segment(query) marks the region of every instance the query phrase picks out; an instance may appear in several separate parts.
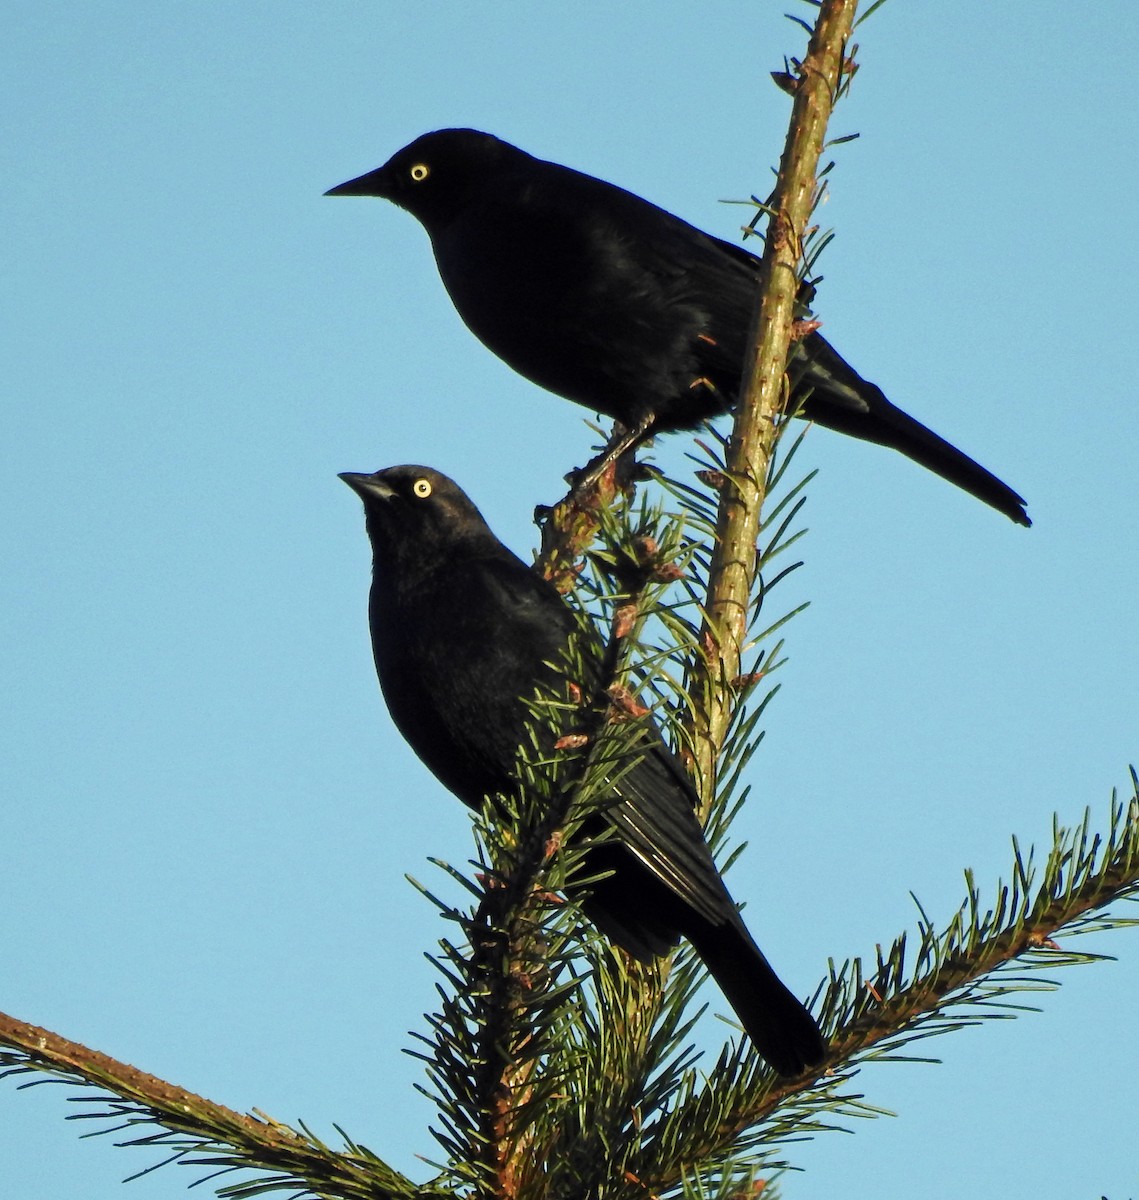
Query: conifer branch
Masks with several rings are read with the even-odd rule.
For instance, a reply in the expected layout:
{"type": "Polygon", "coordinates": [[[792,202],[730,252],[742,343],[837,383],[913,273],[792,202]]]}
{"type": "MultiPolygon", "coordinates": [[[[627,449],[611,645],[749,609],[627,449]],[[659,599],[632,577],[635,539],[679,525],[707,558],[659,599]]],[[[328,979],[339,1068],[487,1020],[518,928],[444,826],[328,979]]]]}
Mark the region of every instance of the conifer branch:
{"type": "MultiPolygon", "coordinates": [[[[654,555],[633,540],[615,546],[610,569],[620,584],[604,651],[587,623],[563,666],[568,696],[538,696],[531,704],[530,740],[516,765],[521,785],[514,794],[492,798],[475,820],[478,852],[473,880],[440,863],[478,899],[472,912],[461,911],[430,896],[446,919],[460,926],[462,939],[442,942],[443,953],[435,960],[446,978],[439,1011],[429,1018],[431,1036],[419,1036],[443,1127],[434,1134],[447,1153],[446,1171],[459,1186],[474,1186],[478,1194],[508,1200],[533,1192],[536,1168],[551,1169],[538,1149],[543,1116],[554,1109],[580,1056],[580,1047],[567,1043],[584,982],[574,963],[580,955],[580,919],[573,898],[593,881],[585,872],[587,848],[607,836],[593,831],[587,842],[574,835],[608,799],[613,783],[643,752],[643,710],[620,683],[625,648],[639,623],[642,593],[658,568],[654,555]]],[[[644,972],[636,1020],[651,1026],[656,971],[644,972]]],[[[616,532],[624,527],[602,509],[601,524],[616,532]]]]}
{"type": "Polygon", "coordinates": [[[441,1192],[415,1184],[345,1136],[345,1148],[333,1151],[306,1130],[298,1131],[267,1117],[241,1114],[54,1033],[0,1013],[0,1078],[30,1073],[42,1076],[23,1085],[52,1081],[98,1088],[100,1094],[75,1097],[79,1103],[93,1106],[93,1110],[76,1114],[79,1119],[115,1122],[111,1128],[95,1130],[99,1133],[131,1132],[119,1145],[139,1145],[167,1152],[164,1161],[137,1173],[142,1175],[168,1162],[211,1169],[208,1177],[241,1170],[268,1172],[268,1176],[230,1184],[224,1194],[239,1199],[260,1192],[276,1191],[339,1200],[434,1200],[441,1192]]]}
{"type": "Polygon", "coordinates": [[[716,792],[715,772],[733,703],[729,682],[739,676],[757,571],[756,546],[768,469],[787,393],[786,366],[793,335],[808,221],[816,198],[818,165],[833,104],[854,68],[844,55],[855,17],[856,0],[822,0],[806,54],[794,83],[794,106],[790,129],[769,208],[769,222],[762,262],[762,283],[727,460],[727,468],[721,491],[703,634],[691,690],[697,706],[694,722],[697,782],[705,802],[716,792]]]}
{"type": "Polygon", "coordinates": [[[1089,813],[1073,830],[1054,825],[1053,845],[1039,870],[1032,849],[1025,856],[1015,840],[1011,882],[997,884],[995,902],[986,909],[971,872],[966,872],[967,898],[940,933],[922,913],[914,949],[904,933],[867,968],[857,957],[834,969],[821,989],[830,1049],[822,1077],[779,1082],[752,1056],[724,1053],[703,1087],[693,1087],[660,1122],[634,1166],[648,1187],[660,1193],[676,1186],[684,1171],[714,1168],[745,1153],[768,1152],[774,1143],[829,1128],[850,1117],[876,1114],[858,1095],[842,1091],[859,1064],[872,1060],[907,1061],[916,1057],[903,1051],[909,1043],[992,1019],[1008,1018],[1032,1006],[1008,998],[1060,986],[1038,972],[1102,960],[1103,955],[1066,949],[1055,939],[1138,924],[1139,918],[1106,911],[1120,901],[1139,902],[1139,777],[1132,771],[1132,795],[1125,802],[1113,797],[1107,834],[1093,833],[1089,813]]]}
{"type": "MultiPolygon", "coordinates": [[[[726,1047],[712,1069],[697,1075],[685,1016],[699,972],[684,956],[668,978],[663,1019],[658,1019],[659,981],[653,968],[632,967],[598,938],[586,944],[591,971],[550,987],[554,977],[533,981],[549,1002],[566,1001],[558,1022],[564,1036],[504,1110],[516,1135],[510,1173],[493,1177],[496,1188],[505,1179],[517,1196],[594,1194],[632,1199],[677,1194],[695,1180],[720,1180],[739,1188],[758,1171],[779,1168],[778,1145],[877,1111],[846,1089],[858,1064],[873,1059],[907,1061],[907,1044],[989,1019],[1010,1017],[1028,1006],[1010,998],[1058,986],[1039,972],[1103,959],[1104,955],[1061,948],[1055,938],[1139,924],[1139,918],[1106,911],[1113,903],[1139,900],[1139,777],[1132,773],[1132,796],[1113,802],[1107,834],[1093,833],[1089,814],[1074,830],[1056,827],[1053,844],[1041,866],[1015,843],[1010,883],[998,883],[995,901],[987,908],[970,873],[963,905],[940,932],[922,913],[915,945],[903,934],[867,968],[856,958],[831,971],[823,1003],[832,1046],[824,1077],[779,1082],[746,1046],[726,1047]],[[582,989],[592,979],[593,1001],[582,989]]],[[[76,1097],[98,1108],[82,1118],[116,1121],[113,1131],[130,1129],[128,1143],[166,1150],[167,1160],[224,1172],[258,1169],[269,1176],[228,1185],[223,1193],[238,1200],[271,1190],[341,1200],[435,1200],[454,1196],[455,1178],[417,1186],[347,1137],[345,1150],[332,1151],[302,1126],[300,1132],[263,1117],[240,1114],[41,1029],[0,1015],[0,1076],[36,1073],[97,1088],[108,1095],[76,1097]]]]}
{"type": "MultiPolygon", "coordinates": [[[[561,904],[552,891],[565,880],[546,878],[550,868],[578,866],[574,854],[556,855],[574,791],[558,779],[535,780],[516,796],[495,797],[475,822],[479,848],[473,881],[442,865],[478,898],[473,911],[458,910],[431,896],[446,918],[460,927],[462,939],[441,942],[442,954],[434,959],[447,983],[439,988],[441,1007],[429,1020],[431,1036],[417,1035],[426,1048],[417,1055],[426,1063],[443,1128],[434,1132],[449,1157],[446,1169],[460,1185],[474,1186],[478,1194],[511,1200],[518,1195],[530,1137],[527,1113],[538,1112],[557,1083],[557,1070],[535,1071],[540,1060],[548,1064],[556,1052],[555,1031],[560,1027],[559,1008],[567,990],[557,982],[566,970],[570,954],[564,924],[549,914],[561,904]]],[[[561,761],[568,764],[583,757],[566,753],[561,761]]]]}

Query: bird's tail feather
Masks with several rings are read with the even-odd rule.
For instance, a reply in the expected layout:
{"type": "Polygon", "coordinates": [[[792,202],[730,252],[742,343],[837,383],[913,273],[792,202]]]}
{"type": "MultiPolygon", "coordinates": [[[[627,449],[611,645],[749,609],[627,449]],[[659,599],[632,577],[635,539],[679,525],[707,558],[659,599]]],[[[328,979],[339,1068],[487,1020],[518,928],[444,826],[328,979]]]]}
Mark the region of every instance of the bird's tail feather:
{"type": "Polygon", "coordinates": [[[857,414],[851,414],[849,428],[844,423],[845,413],[831,409],[823,423],[832,428],[874,441],[894,449],[1004,514],[1016,523],[1026,527],[1032,523],[1026,512],[1024,499],[1010,487],[974,460],[919,422],[891,404],[889,417],[879,412],[871,437],[860,428],[861,422],[857,414]]]}
{"type": "Polygon", "coordinates": [[[1024,527],[1032,525],[1025,509],[1026,501],[1009,486],[943,438],[890,402],[878,387],[859,376],[824,339],[814,334],[809,341],[809,359],[797,381],[798,388],[812,389],[801,410],[803,416],[835,431],[892,448],[997,510],[1024,527]]]}
{"type": "Polygon", "coordinates": [[[707,925],[688,936],[762,1057],[782,1076],[794,1076],[821,1062],[826,1052],[826,1044],[813,1017],[779,979],[741,922],[715,926],[707,925]]]}

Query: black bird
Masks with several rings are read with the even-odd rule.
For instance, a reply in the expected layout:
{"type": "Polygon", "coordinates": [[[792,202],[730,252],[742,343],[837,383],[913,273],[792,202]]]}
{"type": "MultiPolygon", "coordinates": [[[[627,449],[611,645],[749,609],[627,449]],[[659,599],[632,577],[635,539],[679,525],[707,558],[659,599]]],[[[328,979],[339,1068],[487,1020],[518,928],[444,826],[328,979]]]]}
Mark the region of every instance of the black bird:
{"type": "MultiPolygon", "coordinates": [[[[370,474],[343,473],[340,477],[362,498],[375,561],[368,616],[380,686],[397,729],[440,782],[469,806],[479,806],[487,794],[507,793],[516,785],[515,766],[537,688],[559,680],[556,667],[580,623],[560,594],[497,539],[475,506],[452,480],[424,466],[397,466],[370,474]]],[[[815,1020],[775,975],[747,930],[715,866],[694,811],[698,799],[686,773],[652,726],[646,726],[645,754],[617,779],[603,813],[618,833],[588,851],[589,873],[613,872],[594,883],[585,911],[607,937],[643,962],[670,951],[681,934],[689,939],[724,993],[759,1052],[782,1075],[795,1075],[820,1062],[826,1050],[815,1020]]]]}
{"type": "MultiPolygon", "coordinates": [[[[570,168],[534,157],[488,133],[448,128],[420,136],[377,169],[333,188],[325,194],[386,197],[418,218],[430,237],[441,278],[461,318],[481,341],[528,380],[625,425],[628,436],[611,444],[612,456],[659,432],[690,428],[731,408],[737,398],[758,285],[760,260],[742,247],[714,238],[630,192],[570,168]]],[[[891,403],[878,387],[860,377],[816,331],[797,342],[790,372],[801,416],[843,433],[893,448],[1027,527],[1023,498],[981,466],[891,403]]]]}

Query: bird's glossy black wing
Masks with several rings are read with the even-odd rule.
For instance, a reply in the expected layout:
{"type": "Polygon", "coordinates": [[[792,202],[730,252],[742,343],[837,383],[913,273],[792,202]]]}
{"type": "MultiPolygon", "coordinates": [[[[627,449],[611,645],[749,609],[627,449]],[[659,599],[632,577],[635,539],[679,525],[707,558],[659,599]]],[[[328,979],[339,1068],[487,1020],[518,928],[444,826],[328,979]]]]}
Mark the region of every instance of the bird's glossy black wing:
{"type": "MultiPolygon", "coordinates": [[[[714,347],[704,344],[702,352],[711,369],[727,370],[733,363],[737,373],[742,369],[747,337],[759,288],[759,260],[743,247],[703,234],[708,252],[703,257],[702,281],[706,287],[711,316],[710,330],[719,343],[714,347]]],[[[853,414],[866,414],[881,391],[861,377],[817,332],[792,343],[788,371],[793,389],[802,395],[809,389],[816,396],[816,406],[831,406],[853,414]]],[[[800,301],[806,308],[805,294],[801,288],[800,301]]]]}
{"type": "MultiPolygon", "coordinates": [[[[572,199],[579,213],[589,213],[591,243],[598,262],[588,277],[620,287],[621,310],[633,313],[649,328],[638,330],[641,345],[655,344],[659,355],[682,375],[654,383],[659,428],[690,424],[734,405],[760,285],[760,259],[746,247],[715,237],[637,195],[587,175],[558,168],[563,174],[549,177],[566,190],[561,202],[572,199]],[[699,388],[704,384],[717,394],[701,406],[699,388]],[[672,333],[673,341],[665,347],[666,330],[672,333]]],[[[792,379],[816,390],[821,401],[860,413],[866,412],[865,381],[816,334],[808,346],[798,342],[793,348],[792,379]]]]}
{"type": "Polygon", "coordinates": [[[654,729],[648,735],[653,739],[638,763],[621,777],[614,790],[619,801],[604,812],[633,856],[693,913],[715,927],[738,920],[738,912],[723,883],[704,838],[703,831],[694,811],[699,800],[683,767],[663,743],[654,729]]]}
{"type": "MultiPolygon", "coordinates": [[[[707,233],[634,194],[586,176],[580,191],[594,195],[609,254],[617,246],[626,265],[625,276],[653,281],[663,306],[688,305],[698,316],[688,335],[694,358],[711,382],[725,391],[725,407],[734,402],[759,288],[761,259],[749,249],[707,233]]],[[[817,332],[793,344],[790,369],[793,386],[814,391],[818,402],[859,414],[868,413],[881,391],[862,378],[817,332]]]]}
{"type": "MultiPolygon", "coordinates": [[[[613,287],[612,294],[601,299],[601,308],[619,314],[628,327],[617,344],[627,347],[630,370],[637,373],[626,382],[630,392],[642,396],[641,408],[652,411],[656,430],[690,427],[731,408],[735,403],[758,284],[758,264],[750,253],[722,242],[639,197],[614,188],[590,211],[594,226],[592,242],[597,264],[589,278],[613,287]]],[[[611,339],[610,330],[601,326],[596,334],[611,339]]]]}

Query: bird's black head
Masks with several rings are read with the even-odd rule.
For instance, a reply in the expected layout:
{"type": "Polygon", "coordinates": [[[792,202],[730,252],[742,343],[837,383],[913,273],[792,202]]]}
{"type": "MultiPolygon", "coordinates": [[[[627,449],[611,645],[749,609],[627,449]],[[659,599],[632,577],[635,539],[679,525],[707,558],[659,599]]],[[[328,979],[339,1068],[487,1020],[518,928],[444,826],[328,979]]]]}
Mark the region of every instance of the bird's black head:
{"type": "Polygon", "coordinates": [[[429,231],[461,210],[471,187],[503,163],[525,153],[490,134],[470,129],[445,129],[424,134],[397,152],[381,167],[329,190],[326,195],[376,196],[388,199],[416,216],[429,231]]]}
{"type": "Polygon", "coordinates": [[[377,563],[396,570],[416,572],[444,556],[462,554],[465,550],[499,544],[479,511],[462,490],[448,477],[430,468],[417,465],[399,465],[368,474],[345,472],[339,476],[364,502],[367,529],[377,563]]]}

